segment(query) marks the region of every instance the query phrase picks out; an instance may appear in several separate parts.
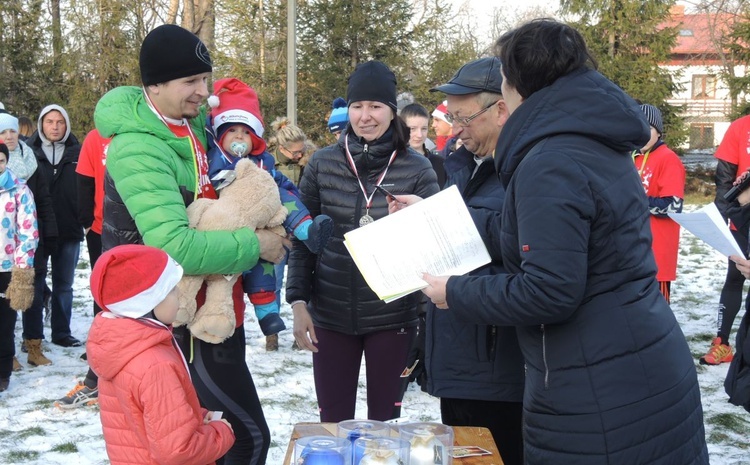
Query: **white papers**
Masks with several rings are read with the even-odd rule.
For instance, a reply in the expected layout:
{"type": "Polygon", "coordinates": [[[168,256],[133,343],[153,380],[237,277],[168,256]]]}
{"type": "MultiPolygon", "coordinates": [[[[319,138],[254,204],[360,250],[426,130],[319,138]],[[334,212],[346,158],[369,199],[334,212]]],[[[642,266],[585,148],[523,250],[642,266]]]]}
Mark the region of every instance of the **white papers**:
{"type": "Polygon", "coordinates": [[[436,276],[461,275],[487,264],[491,259],[460,194],[454,185],[447,189],[413,205],[345,234],[345,245],[371,289],[384,301],[389,302],[427,286],[420,276],[424,271],[436,276]]]}
{"type": "Polygon", "coordinates": [[[740,257],[744,257],[744,253],[732,235],[726,222],[719,212],[715,204],[712,202],[696,212],[692,213],[670,213],[669,216],[683,227],[721,253],[726,256],[735,255],[740,257]]]}

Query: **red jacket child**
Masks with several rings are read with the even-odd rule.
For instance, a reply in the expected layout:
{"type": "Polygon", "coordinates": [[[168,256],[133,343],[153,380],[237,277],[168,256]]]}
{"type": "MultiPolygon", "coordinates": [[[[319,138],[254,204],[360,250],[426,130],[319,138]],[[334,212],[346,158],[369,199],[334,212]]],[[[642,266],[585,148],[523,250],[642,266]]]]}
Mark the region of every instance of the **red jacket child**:
{"type": "Polygon", "coordinates": [[[173,338],[170,326],[176,315],[177,303],[176,285],[182,275],[182,268],[162,250],[142,245],[125,245],[116,247],[103,254],[97,262],[91,275],[91,292],[104,311],[95,317],[86,346],[90,366],[99,377],[99,396],[100,412],[107,452],[112,465],[123,464],[159,464],[202,465],[213,463],[227,452],[234,442],[234,434],[226,420],[210,420],[212,412],[200,407],[185,361],[173,338]]]}

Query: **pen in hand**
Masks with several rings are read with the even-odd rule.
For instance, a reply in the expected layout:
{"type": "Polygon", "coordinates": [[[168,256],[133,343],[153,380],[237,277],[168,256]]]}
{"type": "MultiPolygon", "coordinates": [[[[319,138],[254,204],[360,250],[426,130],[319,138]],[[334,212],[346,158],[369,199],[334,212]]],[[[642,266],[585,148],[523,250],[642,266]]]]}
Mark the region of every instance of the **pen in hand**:
{"type": "Polygon", "coordinates": [[[391,201],[395,202],[400,205],[404,206],[408,205],[406,203],[399,200],[395,197],[395,195],[379,185],[376,185],[375,188],[388,198],[391,201]]]}

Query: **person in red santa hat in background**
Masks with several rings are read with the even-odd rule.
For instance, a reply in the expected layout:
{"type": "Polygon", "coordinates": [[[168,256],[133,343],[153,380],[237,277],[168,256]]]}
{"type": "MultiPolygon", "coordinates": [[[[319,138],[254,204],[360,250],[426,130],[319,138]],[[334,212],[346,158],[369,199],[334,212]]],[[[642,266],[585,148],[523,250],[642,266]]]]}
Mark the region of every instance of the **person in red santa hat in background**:
{"type": "Polygon", "coordinates": [[[443,101],[434,110],[431,115],[433,118],[432,127],[435,132],[436,138],[435,137],[436,150],[439,152],[443,151],[448,143],[452,138],[452,124],[449,120],[447,106],[447,101],[443,101]]]}
{"type": "MultiPolygon", "coordinates": [[[[312,219],[310,212],[299,199],[299,193],[295,184],[275,168],[275,158],[267,150],[267,145],[263,137],[264,125],[257,93],[249,86],[237,78],[225,78],[214,82],[214,93],[208,100],[211,111],[208,117],[209,139],[209,177],[220,196],[236,164],[241,158],[248,158],[271,174],[279,188],[278,193],[282,203],[290,211],[283,225],[287,233],[301,240],[315,254],[319,253],[325,246],[333,230],[333,221],[329,216],[321,214],[312,219]]],[[[253,306],[262,332],[272,343],[267,343],[267,350],[278,350],[278,333],[287,328],[279,314],[279,305],[276,299],[276,282],[275,273],[269,274],[269,264],[261,260],[253,268],[243,273],[243,288],[253,306]]]]}

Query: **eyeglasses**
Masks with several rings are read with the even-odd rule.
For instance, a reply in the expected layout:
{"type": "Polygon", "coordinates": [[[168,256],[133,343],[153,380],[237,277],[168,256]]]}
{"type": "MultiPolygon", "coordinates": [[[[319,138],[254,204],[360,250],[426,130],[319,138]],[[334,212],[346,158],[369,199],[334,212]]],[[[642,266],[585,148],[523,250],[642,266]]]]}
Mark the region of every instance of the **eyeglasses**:
{"type": "Polygon", "coordinates": [[[287,148],[283,146],[281,146],[286,152],[290,154],[294,157],[301,157],[305,153],[304,149],[302,150],[292,151],[287,148]]]}
{"type": "Polygon", "coordinates": [[[445,115],[446,120],[451,124],[457,124],[462,127],[468,127],[472,120],[473,120],[481,115],[491,108],[499,102],[499,99],[475,113],[467,117],[456,117],[447,112],[445,115]]]}

